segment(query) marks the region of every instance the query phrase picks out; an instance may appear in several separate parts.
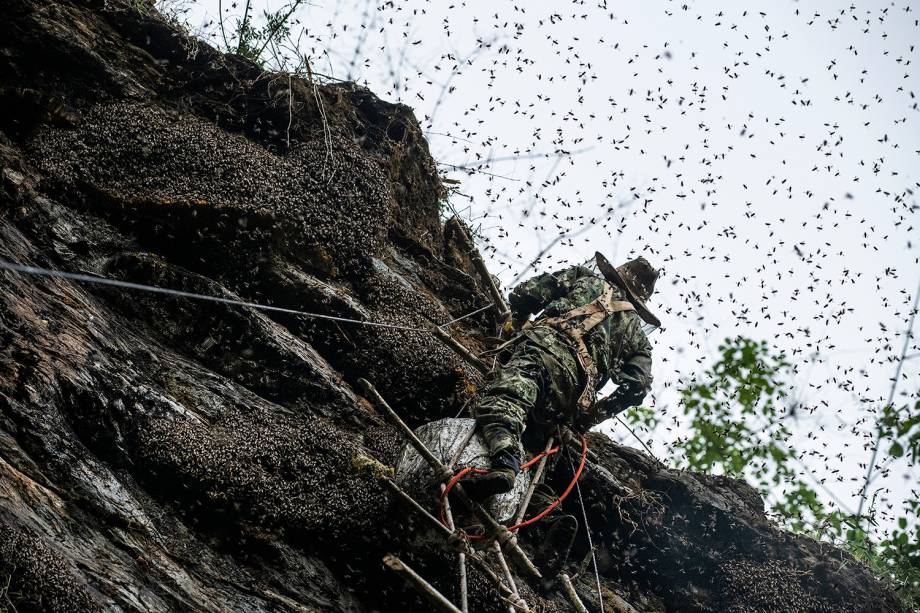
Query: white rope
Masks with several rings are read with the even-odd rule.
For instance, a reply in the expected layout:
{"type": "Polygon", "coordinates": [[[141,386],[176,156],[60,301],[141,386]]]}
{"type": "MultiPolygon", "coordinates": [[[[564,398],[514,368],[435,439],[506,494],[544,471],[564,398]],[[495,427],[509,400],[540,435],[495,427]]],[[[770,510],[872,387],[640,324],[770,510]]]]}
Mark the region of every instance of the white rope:
{"type": "Polygon", "coordinates": [[[455,323],[467,318],[475,315],[489,309],[493,307],[493,303],[491,303],[483,307],[474,311],[461,316],[446,323],[440,325],[441,328],[445,328],[455,323]]]}
{"type": "Polygon", "coordinates": [[[666,466],[661,460],[659,460],[649,447],[635,432],[619,415],[614,415],[615,419],[628,430],[631,435],[636,439],[645,450],[655,461],[659,466],[666,466]]]}
{"type": "Polygon", "coordinates": [[[323,136],[326,148],[326,155],[324,159],[321,176],[326,180],[326,172],[327,164],[332,158],[333,162],[332,169],[327,181],[328,186],[335,174],[336,169],[332,155],[333,146],[331,129],[329,127],[326,112],[315,81],[313,78],[312,68],[308,57],[304,56],[309,79],[312,86],[314,97],[321,117],[323,130],[323,136]]]}
{"type": "MultiPolygon", "coordinates": [[[[596,581],[599,606],[601,613],[604,613],[604,605],[602,593],[601,584],[593,542],[582,495],[579,482],[576,480],[576,488],[584,522],[587,539],[591,553],[592,563],[596,581]]],[[[571,469],[574,475],[575,469],[574,464],[570,455],[566,453],[571,469]]]]}
{"type": "MultiPolygon", "coordinates": [[[[0,260],[0,269],[25,274],[66,279],[75,281],[169,295],[179,297],[252,308],[267,311],[277,312],[339,322],[351,323],[359,325],[415,332],[431,333],[429,329],[378,322],[357,320],[343,317],[321,314],[227,298],[219,297],[160,287],[83,274],[60,271],[25,265],[0,260]]],[[[444,326],[474,314],[475,312],[449,322],[444,326]]]]}

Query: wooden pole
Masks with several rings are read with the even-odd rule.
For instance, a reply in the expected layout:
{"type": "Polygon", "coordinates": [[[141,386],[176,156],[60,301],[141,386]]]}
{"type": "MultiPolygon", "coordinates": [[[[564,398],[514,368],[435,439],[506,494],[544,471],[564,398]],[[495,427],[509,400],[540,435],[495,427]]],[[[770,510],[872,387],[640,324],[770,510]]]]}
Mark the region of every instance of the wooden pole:
{"type": "MultiPolygon", "coordinates": [[[[468,613],[468,597],[467,582],[465,552],[458,552],[458,563],[460,583],[460,591],[461,609],[464,613],[468,613]]],[[[449,501],[446,497],[443,502],[445,513],[445,518],[449,529],[453,532],[456,530],[449,501]]],[[[440,489],[443,497],[446,485],[442,483],[440,489]]]]}
{"type": "Polygon", "coordinates": [[[508,566],[500,546],[497,541],[492,541],[491,547],[499,562],[507,583],[510,587],[514,595],[515,602],[510,608],[511,613],[514,613],[515,608],[522,610],[529,613],[529,608],[525,600],[521,597],[516,585],[514,578],[508,566]]]}
{"type": "Polygon", "coordinates": [[[469,431],[462,441],[461,444],[450,461],[449,468],[453,470],[463,453],[475,434],[475,427],[469,430],[469,431]]]}
{"type": "Polygon", "coordinates": [[[510,310],[503,296],[499,290],[480,253],[471,239],[462,223],[458,218],[454,217],[451,221],[456,225],[458,232],[468,251],[469,256],[473,265],[476,270],[482,284],[486,289],[491,298],[498,317],[503,323],[510,315],[510,310]]]}
{"type": "MultiPolygon", "coordinates": [[[[539,462],[536,470],[533,475],[518,512],[515,521],[516,524],[520,524],[523,520],[535,489],[544,471],[548,459],[548,455],[544,455],[539,462]]],[[[544,454],[548,454],[554,442],[554,437],[550,436],[544,449],[544,454]]]]}
{"type": "MultiPolygon", "coordinates": [[[[507,528],[495,520],[482,505],[473,502],[466,494],[461,486],[457,485],[454,489],[459,499],[472,510],[479,520],[483,522],[490,533],[496,535],[500,545],[506,546],[514,561],[531,575],[538,578],[543,578],[540,572],[517,543],[514,535],[508,532],[507,528]]],[[[375,402],[385,413],[403,432],[409,441],[420,455],[433,468],[439,481],[446,481],[452,477],[452,471],[439,460],[424,444],[386,402],[371,383],[365,379],[361,378],[357,382],[363,392],[375,402]]]]}
{"type": "Polygon", "coordinates": [[[399,487],[395,482],[390,479],[385,477],[383,480],[388,489],[414,510],[434,528],[446,538],[453,536],[453,531],[445,526],[416,501],[399,487]]]}
{"type": "Polygon", "coordinates": [[[468,613],[468,585],[466,561],[466,554],[461,552],[458,556],[460,580],[460,588],[461,608],[464,613],[468,613]]]}
{"type": "MultiPolygon", "coordinates": [[[[402,490],[397,484],[387,477],[381,478],[391,491],[424,519],[437,531],[447,539],[453,538],[455,534],[427,511],[416,501],[402,490]]],[[[504,584],[497,574],[489,567],[485,560],[473,551],[466,542],[465,554],[468,560],[475,564],[486,577],[498,590],[502,598],[511,599],[514,595],[510,588],[504,584]]]]}
{"type": "Polygon", "coordinates": [[[560,576],[564,591],[577,613],[589,613],[587,609],[576,592],[569,575],[565,573],[561,573],[560,576]]]}
{"type": "Polygon", "coordinates": [[[387,554],[383,559],[384,563],[391,569],[401,575],[411,585],[418,591],[427,598],[437,611],[444,613],[462,613],[459,609],[431,585],[406,564],[393,554],[387,554]]]}
{"type": "MultiPolygon", "coordinates": [[[[508,531],[506,527],[499,523],[479,504],[475,504],[466,497],[465,502],[469,502],[478,519],[487,525],[487,529],[493,534],[497,535],[497,540],[501,546],[507,547],[508,552],[518,565],[531,575],[538,578],[542,578],[542,575],[524,551],[519,546],[514,535],[508,531]]],[[[461,488],[457,485],[458,494],[465,497],[465,493],[463,493],[461,488]]]]}
{"type": "Polygon", "coordinates": [[[476,356],[450,334],[437,325],[432,328],[433,334],[462,358],[482,374],[488,374],[491,369],[481,359],[476,356]]]}
{"type": "MultiPolygon", "coordinates": [[[[468,583],[466,563],[466,554],[462,551],[458,556],[460,575],[460,585],[461,609],[466,613],[468,610],[468,583]]],[[[468,433],[464,438],[454,455],[451,459],[448,468],[453,470],[456,464],[475,433],[475,429],[471,428],[468,433]]],[[[444,500],[448,521],[452,530],[456,530],[448,500],[444,500]]],[[[441,489],[442,495],[446,488],[446,484],[441,483],[441,489]]]]}
{"type": "Polygon", "coordinates": [[[370,382],[362,378],[357,381],[360,388],[378,407],[382,409],[390,420],[400,429],[423,459],[434,469],[437,477],[441,481],[448,480],[452,475],[451,471],[433,454],[415,434],[413,430],[400,418],[370,382]]]}

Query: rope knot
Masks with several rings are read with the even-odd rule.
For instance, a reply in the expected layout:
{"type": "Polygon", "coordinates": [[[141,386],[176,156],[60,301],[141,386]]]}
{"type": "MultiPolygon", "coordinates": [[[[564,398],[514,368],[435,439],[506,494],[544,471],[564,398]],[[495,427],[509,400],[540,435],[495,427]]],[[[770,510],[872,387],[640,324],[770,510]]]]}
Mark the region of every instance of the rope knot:
{"type": "Polygon", "coordinates": [[[451,550],[457,553],[466,553],[469,549],[469,542],[466,534],[459,530],[450,534],[447,540],[447,547],[451,550]]]}
{"type": "Polygon", "coordinates": [[[503,527],[502,529],[497,531],[496,538],[500,545],[504,547],[511,542],[516,541],[515,535],[510,531],[506,528],[503,527]]]}

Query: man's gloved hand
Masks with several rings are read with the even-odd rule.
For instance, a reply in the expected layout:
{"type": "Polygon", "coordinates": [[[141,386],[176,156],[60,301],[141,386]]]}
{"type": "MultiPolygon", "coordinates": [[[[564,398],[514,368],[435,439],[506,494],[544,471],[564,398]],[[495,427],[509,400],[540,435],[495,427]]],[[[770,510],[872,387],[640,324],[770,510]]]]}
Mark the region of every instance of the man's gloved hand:
{"type": "Polygon", "coordinates": [[[599,423],[605,419],[600,402],[593,405],[587,412],[582,413],[577,416],[572,425],[574,430],[582,434],[587,433],[590,428],[599,423]]]}
{"type": "Polygon", "coordinates": [[[634,405],[634,403],[620,394],[615,392],[601,401],[603,405],[604,418],[610,418],[624,411],[634,405]]]}
{"type": "Polygon", "coordinates": [[[521,331],[524,325],[528,322],[530,315],[529,311],[517,309],[512,307],[510,315],[503,324],[503,329],[505,333],[516,333],[521,331]]]}
{"type": "Polygon", "coordinates": [[[572,425],[573,430],[579,433],[583,434],[587,433],[590,428],[596,423],[594,410],[587,413],[583,413],[577,417],[572,425]]]}
{"type": "Polygon", "coordinates": [[[573,426],[578,432],[583,433],[587,432],[593,426],[621,412],[629,407],[624,405],[623,400],[614,393],[594,403],[589,411],[578,416],[573,426]]]}

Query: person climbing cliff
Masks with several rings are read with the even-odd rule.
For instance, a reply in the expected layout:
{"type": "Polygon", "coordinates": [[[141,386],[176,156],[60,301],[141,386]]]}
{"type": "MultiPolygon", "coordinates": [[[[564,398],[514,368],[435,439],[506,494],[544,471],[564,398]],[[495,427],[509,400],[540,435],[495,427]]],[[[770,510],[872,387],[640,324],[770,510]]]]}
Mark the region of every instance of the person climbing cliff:
{"type": "Polygon", "coordinates": [[[461,482],[469,497],[480,501],[511,490],[521,465],[522,448],[521,437],[527,427],[533,426],[538,430],[565,424],[581,432],[642,401],[651,386],[652,348],[642,327],[643,321],[659,328],[661,322],[646,307],[659,273],[642,256],[615,268],[598,252],[595,257],[601,276],[585,266],[575,266],[529,279],[514,289],[509,300],[514,321],[524,322],[519,336],[510,343],[510,356],[500,367],[482,392],[473,408],[473,414],[490,453],[491,467],[488,472],[466,478],[461,482]],[[609,379],[619,386],[612,394],[596,402],[597,392],[609,379]],[[540,314],[534,322],[527,321],[534,312],[540,314]]]}

